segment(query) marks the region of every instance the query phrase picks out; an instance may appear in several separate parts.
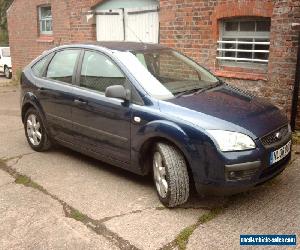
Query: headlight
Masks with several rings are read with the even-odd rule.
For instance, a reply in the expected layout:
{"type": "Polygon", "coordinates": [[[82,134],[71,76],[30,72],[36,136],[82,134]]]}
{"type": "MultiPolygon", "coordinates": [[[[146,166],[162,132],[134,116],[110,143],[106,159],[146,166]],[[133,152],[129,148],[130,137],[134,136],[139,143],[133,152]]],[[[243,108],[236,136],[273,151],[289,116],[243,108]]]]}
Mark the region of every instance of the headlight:
{"type": "Polygon", "coordinates": [[[248,136],[247,135],[235,132],[226,131],[220,130],[207,130],[217,143],[221,151],[225,152],[228,151],[238,151],[257,148],[253,140],[248,136]]]}

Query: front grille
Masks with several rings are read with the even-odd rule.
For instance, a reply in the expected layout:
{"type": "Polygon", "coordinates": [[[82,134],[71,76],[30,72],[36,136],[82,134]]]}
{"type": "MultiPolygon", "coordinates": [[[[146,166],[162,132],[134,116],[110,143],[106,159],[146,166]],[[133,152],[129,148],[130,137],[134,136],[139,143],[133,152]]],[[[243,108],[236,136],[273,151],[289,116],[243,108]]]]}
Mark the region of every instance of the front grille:
{"type": "Polygon", "coordinates": [[[261,138],[261,141],[264,146],[269,146],[275,143],[280,142],[283,138],[287,137],[286,136],[289,132],[289,126],[287,125],[283,127],[261,138]]]}

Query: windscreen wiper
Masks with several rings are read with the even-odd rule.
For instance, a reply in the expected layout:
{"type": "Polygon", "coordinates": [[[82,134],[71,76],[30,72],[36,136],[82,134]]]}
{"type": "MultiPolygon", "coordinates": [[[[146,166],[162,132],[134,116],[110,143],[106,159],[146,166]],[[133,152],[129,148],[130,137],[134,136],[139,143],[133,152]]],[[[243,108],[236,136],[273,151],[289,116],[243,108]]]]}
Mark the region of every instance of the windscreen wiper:
{"type": "Polygon", "coordinates": [[[202,88],[197,88],[193,89],[187,90],[181,92],[177,92],[179,93],[175,95],[177,98],[185,95],[191,94],[200,90],[202,90],[202,88]]]}
{"type": "Polygon", "coordinates": [[[210,85],[207,87],[199,89],[196,93],[195,91],[195,94],[198,94],[206,91],[209,90],[213,89],[219,86],[223,85],[223,81],[219,81],[215,83],[211,85],[210,85]]]}

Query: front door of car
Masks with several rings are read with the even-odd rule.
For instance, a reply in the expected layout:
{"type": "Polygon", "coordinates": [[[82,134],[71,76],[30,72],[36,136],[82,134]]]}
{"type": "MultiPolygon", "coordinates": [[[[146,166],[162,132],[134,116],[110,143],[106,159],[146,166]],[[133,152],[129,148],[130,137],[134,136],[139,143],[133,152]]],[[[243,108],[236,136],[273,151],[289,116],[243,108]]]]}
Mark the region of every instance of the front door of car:
{"type": "Polygon", "coordinates": [[[100,156],[105,158],[127,164],[130,164],[130,141],[131,119],[131,106],[130,102],[118,99],[105,97],[105,91],[107,87],[114,85],[121,85],[128,87],[128,81],[123,73],[115,63],[107,56],[99,52],[86,50],[83,56],[82,63],[79,67],[78,72],[78,87],[74,87],[74,103],[72,111],[73,123],[75,134],[75,138],[79,143],[100,156]]]}
{"type": "MultiPolygon", "coordinates": [[[[51,131],[51,135],[57,140],[61,140],[67,142],[72,142],[73,132],[72,116],[73,94],[73,81],[75,81],[75,74],[74,74],[81,50],[79,49],[67,49],[65,50],[59,51],[54,55],[49,64],[44,71],[42,77],[37,77],[36,84],[38,86],[37,95],[46,116],[47,122],[51,131]]],[[[45,67],[42,65],[43,61],[41,59],[41,66],[37,63],[33,68],[34,72],[39,70],[39,67],[45,67]]],[[[43,59],[47,61],[47,58],[43,59]]]]}

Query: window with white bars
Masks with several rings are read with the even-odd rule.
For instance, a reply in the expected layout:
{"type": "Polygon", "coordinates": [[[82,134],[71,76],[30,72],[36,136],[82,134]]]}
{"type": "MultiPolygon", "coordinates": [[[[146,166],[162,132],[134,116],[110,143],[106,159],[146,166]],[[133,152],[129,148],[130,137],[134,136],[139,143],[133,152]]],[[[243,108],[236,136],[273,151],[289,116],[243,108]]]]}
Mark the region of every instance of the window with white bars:
{"type": "Polygon", "coordinates": [[[39,19],[40,33],[43,34],[52,34],[52,15],[51,6],[43,6],[39,7],[39,19]]]}
{"type": "Polygon", "coordinates": [[[218,54],[217,58],[221,64],[225,65],[240,66],[259,66],[268,64],[270,41],[270,19],[265,18],[263,19],[235,19],[225,20],[221,23],[220,38],[218,42],[218,54]]]}

